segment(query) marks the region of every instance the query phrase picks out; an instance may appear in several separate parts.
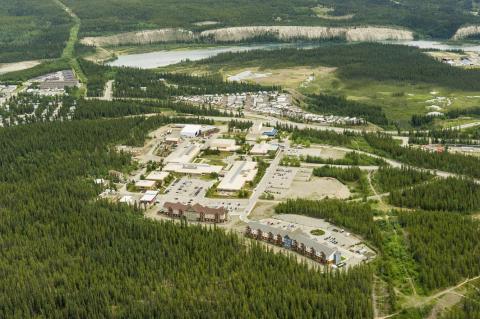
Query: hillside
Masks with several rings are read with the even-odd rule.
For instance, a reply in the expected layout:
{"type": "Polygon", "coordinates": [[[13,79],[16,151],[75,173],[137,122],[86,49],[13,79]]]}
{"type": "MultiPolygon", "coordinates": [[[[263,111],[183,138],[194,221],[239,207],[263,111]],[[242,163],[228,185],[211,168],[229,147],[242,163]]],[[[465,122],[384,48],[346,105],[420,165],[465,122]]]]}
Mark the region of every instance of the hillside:
{"type": "Polygon", "coordinates": [[[407,0],[398,1],[380,0],[348,0],[344,1],[328,0],[276,0],[256,1],[250,0],[234,1],[200,0],[160,1],[150,0],[136,1],[122,0],[118,1],[110,0],[99,1],[87,0],[81,1],[65,0],[66,4],[74,9],[83,21],[82,36],[91,36],[137,30],[179,27],[191,30],[202,30],[223,27],[265,25],[336,26],[385,25],[405,27],[413,30],[422,36],[437,38],[450,38],[461,25],[479,23],[480,18],[474,15],[474,1],[466,0],[427,0],[423,1],[407,0]]]}

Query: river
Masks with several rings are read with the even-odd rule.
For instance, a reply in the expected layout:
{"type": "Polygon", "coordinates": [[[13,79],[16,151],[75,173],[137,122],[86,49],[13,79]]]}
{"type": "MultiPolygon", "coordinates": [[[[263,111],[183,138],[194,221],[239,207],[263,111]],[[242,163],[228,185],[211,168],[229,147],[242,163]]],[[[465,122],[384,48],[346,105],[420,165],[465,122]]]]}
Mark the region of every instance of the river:
{"type": "MultiPolygon", "coordinates": [[[[195,61],[215,56],[221,53],[230,52],[240,52],[252,50],[269,50],[283,48],[290,48],[294,47],[307,49],[327,45],[324,43],[314,43],[310,44],[300,43],[264,43],[266,44],[244,45],[220,46],[203,48],[163,50],[146,53],[122,55],[115,60],[107,64],[113,66],[120,66],[135,67],[144,69],[148,69],[167,66],[179,63],[186,60],[195,61]]],[[[451,45],[436,41],[415,40],[413,41],[387,41],[382,43],[414,46],[423,49],[458,50],[480,52],[480,45],[451,45]]]]}

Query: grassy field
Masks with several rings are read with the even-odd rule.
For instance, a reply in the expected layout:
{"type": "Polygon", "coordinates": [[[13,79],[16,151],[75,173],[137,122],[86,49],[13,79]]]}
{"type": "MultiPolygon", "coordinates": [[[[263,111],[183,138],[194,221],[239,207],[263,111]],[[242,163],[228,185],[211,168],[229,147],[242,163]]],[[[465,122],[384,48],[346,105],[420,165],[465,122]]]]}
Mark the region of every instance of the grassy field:
{"type": "MultiPolygon", "coordinates": [[[[230,76],[246,71],[261,74],[265,77],[254,79],[247,79],[247,81],[267,85],[280,85],[293,93],[297,92],[301,95],[322,93],[345,96],[349,99],[369,104],[382,106],[387,116],[391,121],[398,122],[401,127],[408,128],[411,116],[415,114],[425,114],[435,110],[428,107],[436,104],[445,111],[457,108],[465,108],[480,105],[480,98],[477,92],[470,92],[447,88],[427,83],[413,84],[396,81],[370,81],[340,78],[336,67],[314,66],[302,66],[278,68],[267,68],[260,66],[245,67],[238,63],[234,63],[227,67],[225,65],[181,64],[164,68],[161,70],[199,74],[204,74],[212,72],[220,72],[226,79],[230,76]],[[308,79],[313,76],[314,80],[308,79]]],[[[448,127],[471,122],[473,119],[458,119],[445,121],[436,121],[435,126],[440,127],[448,127]]]]}

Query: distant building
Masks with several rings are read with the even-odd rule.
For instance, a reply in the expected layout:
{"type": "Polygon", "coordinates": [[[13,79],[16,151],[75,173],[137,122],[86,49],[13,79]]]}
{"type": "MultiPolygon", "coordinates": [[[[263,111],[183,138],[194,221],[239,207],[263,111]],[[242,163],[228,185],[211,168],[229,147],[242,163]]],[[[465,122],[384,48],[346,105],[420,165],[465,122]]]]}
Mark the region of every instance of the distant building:
{"type": "Polygon", "coordinates": [[[337,250],[324,244],[318,242],[306,236],[302,233],[289,231],[277,228],[257,222],[250,222],[246,228],[246,236],[252,238],[263,241],[292,250],[308,257],[318,262],[326,264],[337,264],[341,262],[341,253],[337,250]]]}
{"type": "Polygon", "coordinates": [[[257,173],[257,163],[252,161],[236,161],[217,187],[218,191],[233,192],[238,191],[242,189],[244,185],[248,182],[253,181],[257,173]]]}
{"type": "Polygon", "coordinates": [[[228,217],[228,213],[226,209],[222,207],[218,208],[214,208],[203,206],[199,204],[191,205],[185,205],[181,203],[176,203],[166,202],[163,206],[163,213],[171,217],[175,218],[179,218],[184,217],[190,221],[209,222],[218,223],[225,222],[228,217]]]}
{"type": "Polygon", "coordinates": [[[202,175],[205,174],[215,173],[219,174],[223,168],[222,166],[205,164],[197,163],[167,163],[163,169],[166,172],[174,172],[182,174],[202,175]]]}

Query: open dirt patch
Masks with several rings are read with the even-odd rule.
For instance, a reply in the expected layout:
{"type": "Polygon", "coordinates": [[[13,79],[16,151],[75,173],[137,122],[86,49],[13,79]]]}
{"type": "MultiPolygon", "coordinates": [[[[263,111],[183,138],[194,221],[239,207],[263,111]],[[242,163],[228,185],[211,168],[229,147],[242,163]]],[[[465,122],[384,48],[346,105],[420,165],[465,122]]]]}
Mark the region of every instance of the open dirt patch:
{"type": "Polygon", "coordinates": [[[284,194],[282,199],[293,198],[321,199],[326,197],[344,199],[349,198],[351,194],[347,186],[343,184],[336,179],[332,178],[320,178],[314,177],[309,181],[294,181],[291,186],[289,190],[284,194]]]}
{"type": "Polygon", "coordinates": [[[27,69],[32,68],[40,64],[40,61],[23,61],[21,62],[1,64],[0,65],[0,74],[4,74],[8,73],[27,69]]]}
{"type": "Polygon", "coordinates": [[[266,69],[254,68],[230,70],[227,72],[227,77],[234,75],[249,74],[261,74],[262,76],[246,78],[244,79],[249,81],[264,85],[281,85],[282,87],[295,89],[300,87],[311,77],[318,78],[333,74],[336,70],[336,68],[330,67],[316,67],[301,66],[297,67],[280,69],[266,69]]]}

